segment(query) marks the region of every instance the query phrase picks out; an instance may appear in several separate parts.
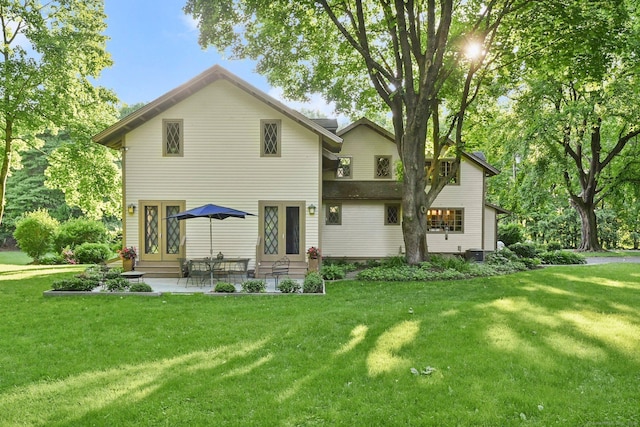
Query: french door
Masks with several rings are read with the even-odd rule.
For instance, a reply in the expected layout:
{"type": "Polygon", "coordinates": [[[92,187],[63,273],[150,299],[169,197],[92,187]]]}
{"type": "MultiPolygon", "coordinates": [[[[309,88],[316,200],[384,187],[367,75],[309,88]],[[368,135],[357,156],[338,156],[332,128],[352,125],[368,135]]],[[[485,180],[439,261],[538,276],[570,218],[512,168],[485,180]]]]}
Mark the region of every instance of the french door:
{"type": "Polygon", "coordinates": [[[305,201],[293,202],[280,201],[275,202],[269,201],[260,201],[259,205],[260,213],[260,255],[263,261],[275,261],[286,256],[292,261],[305,261],[305,201]]]}
{"type": "Polygon", "coordinates": [[[153,261],[165,261],[176,260],[184,256],[184,249],[183,238],[185,235],[185,227],[183,222],[169,216],[176,214],[185,210],[185,201],[140,201],[139,206],[140,241],[142,246],[139,249],[139,253],[142,260],[153,261]]]}

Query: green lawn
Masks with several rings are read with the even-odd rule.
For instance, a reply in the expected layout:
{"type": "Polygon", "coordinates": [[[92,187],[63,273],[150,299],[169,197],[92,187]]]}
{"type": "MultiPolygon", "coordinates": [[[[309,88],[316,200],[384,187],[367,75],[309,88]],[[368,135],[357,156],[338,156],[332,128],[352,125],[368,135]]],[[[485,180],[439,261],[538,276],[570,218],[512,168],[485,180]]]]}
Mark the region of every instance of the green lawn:
{"type": "Polygon", "coordinates": [[[61,268],[0,265],[0,425],[93,426],[137,425],[240,426],[384,426],[639,425],[640,417],[640,263],[587,266],[554,267],[502,277],[438,283],[367,283],[348,281],[327,284],[327,296],[302,295],[221,297],[167,295],[162,297],[109,296],[43,298],[42,292],[72,267],[61,268]]]}

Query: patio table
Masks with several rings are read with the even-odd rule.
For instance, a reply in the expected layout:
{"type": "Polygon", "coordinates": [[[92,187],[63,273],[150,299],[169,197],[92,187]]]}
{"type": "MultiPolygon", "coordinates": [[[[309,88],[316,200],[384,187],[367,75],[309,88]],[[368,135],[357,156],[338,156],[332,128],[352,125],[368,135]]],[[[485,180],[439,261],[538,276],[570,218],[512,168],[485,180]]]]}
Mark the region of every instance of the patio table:
{"type": "Polygon", "coordinates": [[[198,264],[204,264],[207,271],[209,272],[211,283],[213,286],[213,280],[228,279],[234,279],[234,284],[236,277],[244,278],[246,276],[249,258],[225,258],[221,259],[213,258],[202,258],[198,259],[192,259],[191,262],[198,264]]]}

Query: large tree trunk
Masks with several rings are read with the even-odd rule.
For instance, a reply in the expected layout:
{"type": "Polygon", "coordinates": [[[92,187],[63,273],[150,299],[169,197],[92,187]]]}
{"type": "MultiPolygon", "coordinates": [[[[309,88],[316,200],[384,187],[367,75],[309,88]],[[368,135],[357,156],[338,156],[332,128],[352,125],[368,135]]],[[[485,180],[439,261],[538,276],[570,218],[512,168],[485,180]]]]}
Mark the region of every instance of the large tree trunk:
{"type": "Polygon", "coordinates": [[[571,197],[571,203],[578,213],[581,219],[581,242],[578,251],[602,251],[602,247],[599,242],[597,228],[597,221],[595,213],[595,206],[585,202],[576,197],[571,197]]]}
{"type": "Polygon", "coordinates": [[[407,123],[407,130],[404,134],[400,153],[403,163],[404,170],[402,207],[403,215],[402,225],[407,264],[418,264],[427,259],[428,254],[426,238],[427,223],[426,210],[426,194],[425,155],[424,151],[426,136],[426,122],[421,124],[407,123]]]}
{"type": "Polygon", "coordinates": [[[12,121],[7,119],[5,123],[4,153],[3,162],[0,171],[0,224],[2,223],[5,207],[5,200],[6,186],[12,154],[12,148],[13,137],[12,133],[13,125],[12,121]]]}

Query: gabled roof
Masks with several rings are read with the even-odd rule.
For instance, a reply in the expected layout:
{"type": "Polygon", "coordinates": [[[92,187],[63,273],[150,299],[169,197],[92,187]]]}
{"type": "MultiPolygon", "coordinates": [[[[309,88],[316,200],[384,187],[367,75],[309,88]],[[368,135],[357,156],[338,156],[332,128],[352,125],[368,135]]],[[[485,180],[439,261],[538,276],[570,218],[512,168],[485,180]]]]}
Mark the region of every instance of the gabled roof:
{"type": "Polygon", "coordinates": [[[494,204],[490,203],[486,202],[488,203],[485,203],[485,206],[495,210],[498,215],[503,214],[511,215],[513,213],[512,212],[498,206],[494,204]]]}
{"type": "Polygon", "coordinates": [[[462,152],[462,156],[484,169],[487,176],[494,176],[500,173],[500,171],[488,163],[484,157],[484,155],[479,155],[475,153],[462,152]]]}
{"type": "MultiPolygon", "coordinates": [[[[338,136],[342,137],[349,132],[361,125],[367,126],[376,132],[388,139],[395,144],[395,138],[393,134],[374,122],[368,119],[363,117],[337,132],[338,136]]],[[[472,153],[474,154],[462,151],[462,156],[466,159],[479,166],[483,169],[488,176],[493,176],[499,174],[500,171],[488,163],[482,152],[472,153]]]]}
{"type": "Polygon", "coordinates": [[[338,136],[342,136],[359,126],[363,125],[370,128],[384,137],[395,143],[395,138],[393,134],[379,125],[372,121],[364,117],[363,117],[342,129],[337,132],[338,136]]]}
{"type": "Polygon", "coordinates": [[[339,152],[342,142],[340,137],[274,98],[231,73],[219,65],[215,65],[199,75],[163,95],[127,116],[93,137],[93,141],[111,148],[117,149],[121,148],[124,135],[175,105],[210,84],[220,79],[224,79],[298,123],[319,135],[322,139],[324,148],[333,152],[339,152]]]}

